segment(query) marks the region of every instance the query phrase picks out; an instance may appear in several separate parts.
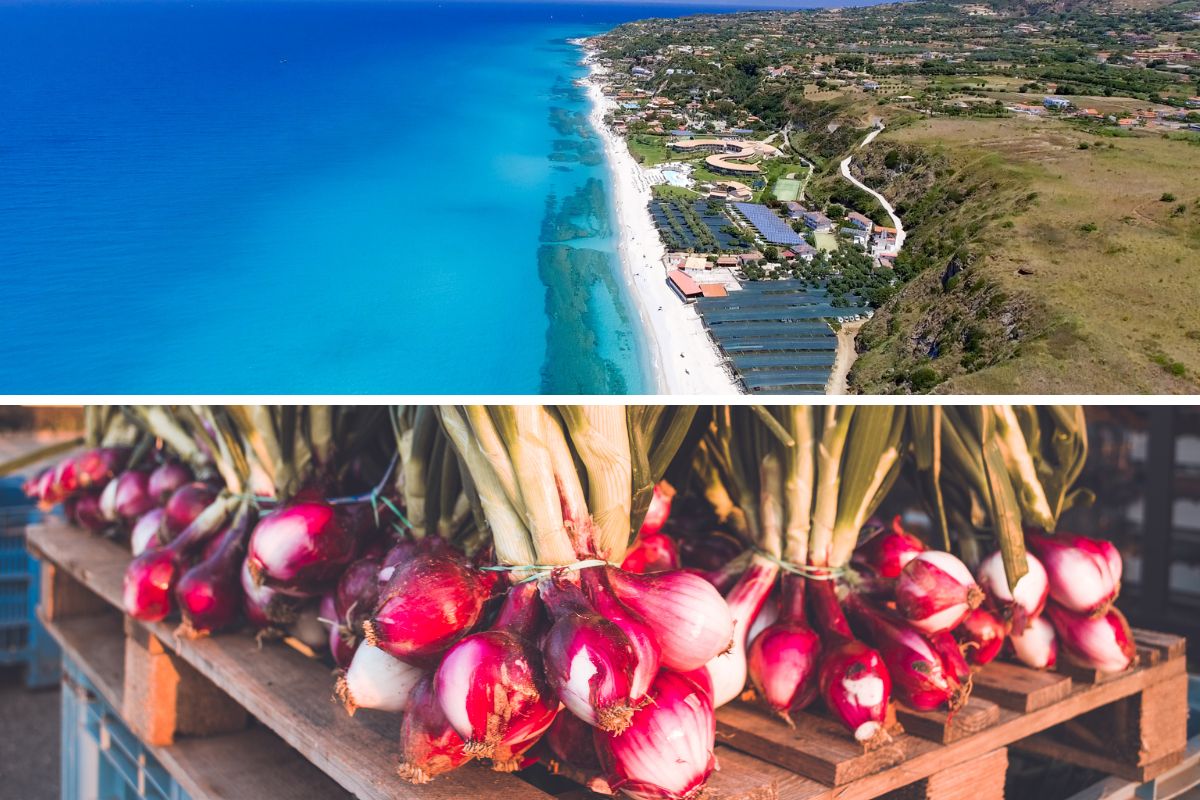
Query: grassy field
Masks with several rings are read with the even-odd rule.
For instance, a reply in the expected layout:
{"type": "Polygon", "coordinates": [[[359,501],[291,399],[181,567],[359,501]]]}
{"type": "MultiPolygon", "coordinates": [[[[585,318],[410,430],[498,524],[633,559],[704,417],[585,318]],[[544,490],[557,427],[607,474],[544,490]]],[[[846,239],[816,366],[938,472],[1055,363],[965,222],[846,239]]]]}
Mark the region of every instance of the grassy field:
{"type": "MultiPolygon", "coordinates": [[[[1016,185],[1032,205],[1025,212],[994,217],[979,234],[982,254],[963,276],[980,291],[995,292],[996,302],[977,313],[993,315],[991,330],[1004,330],[1006,312],[1024,321],[1007,326],[1016,344],[1014,357],[969,373],[936,356],[928,364],[948,379],[936,391],[952,393],[1180,393],[1200,390],[1200,171],[1190,168],[1200,156],[1200,137],[1166,137],[1144,134],[1123,138],[1098,137],[1051,120],[937,118],[883,134],[874,145],[885,149],[889,141],[913,143],[947,155],[965,171],[993,171],[1005,181],[1006,192],[1016,185]]],[[[899,352],[905,329],[914,330],[938,312],[939,294],[951,294],[943,281],[920,279],[894,301],[902,311],[894,314],[887,347],[899,352]]]]}
{"type": "Polygon", "coordinates": [[[679,160],[678,155],[669,150],[666,145],[667,137],[647,134],[633,134],[627,138],[629,149],[639,163],[649,166],[673,160],[679,160]]]}

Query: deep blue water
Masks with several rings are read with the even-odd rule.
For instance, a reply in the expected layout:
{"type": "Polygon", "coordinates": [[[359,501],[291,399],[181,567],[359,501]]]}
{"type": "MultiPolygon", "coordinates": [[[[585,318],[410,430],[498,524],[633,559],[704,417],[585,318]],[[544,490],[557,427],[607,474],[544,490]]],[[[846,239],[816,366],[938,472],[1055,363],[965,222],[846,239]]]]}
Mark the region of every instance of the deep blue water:
{"type": "Polygon", "coordinates": [[[571,82],[584,73],[567,38],[595,33],[626,20],[714,9],[668,5],[355,2],[160,2],[0,4],[0,393],[455,393],[636,392],[654,388],[645,375],[642,336],[616,275],[602,160],[584,120],[587,100],[571,82]]]}

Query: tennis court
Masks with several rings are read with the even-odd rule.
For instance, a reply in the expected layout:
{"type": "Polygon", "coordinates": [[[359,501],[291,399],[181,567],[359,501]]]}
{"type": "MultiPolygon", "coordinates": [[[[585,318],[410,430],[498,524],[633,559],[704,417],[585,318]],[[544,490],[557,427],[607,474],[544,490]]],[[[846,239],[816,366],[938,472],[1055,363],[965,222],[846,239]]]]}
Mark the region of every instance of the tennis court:
{"type": "Polygon", "coordinates": [[[776,180],[773,192],[775,197],[782,202],[796,201],[799,200],[802,187],[802,181],[798,179],[788,178],[781,178],[776,180]]]}

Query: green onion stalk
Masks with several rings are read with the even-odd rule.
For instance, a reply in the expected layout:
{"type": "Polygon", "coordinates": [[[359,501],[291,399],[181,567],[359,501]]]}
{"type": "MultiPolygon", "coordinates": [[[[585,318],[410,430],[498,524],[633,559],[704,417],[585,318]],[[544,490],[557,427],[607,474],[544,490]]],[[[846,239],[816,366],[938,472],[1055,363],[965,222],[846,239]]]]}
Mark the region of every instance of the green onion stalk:
{"type": "Polygon", "coordinates": [[[967,565],[976,567],[984,555],[981,538],[990,534],[1000,552],[1010,590],[1028,570],[1023,529],[1031,526],[1052,534],[1062,513],[1076,504],[1091,502],[1090,492],[1074,487],[1087,456],[1086,423],[1081,406],[978,405],[974,406],[912,407],[908,412],[913,435],[910,459],[945,549],[956,548],[967,565]]]}

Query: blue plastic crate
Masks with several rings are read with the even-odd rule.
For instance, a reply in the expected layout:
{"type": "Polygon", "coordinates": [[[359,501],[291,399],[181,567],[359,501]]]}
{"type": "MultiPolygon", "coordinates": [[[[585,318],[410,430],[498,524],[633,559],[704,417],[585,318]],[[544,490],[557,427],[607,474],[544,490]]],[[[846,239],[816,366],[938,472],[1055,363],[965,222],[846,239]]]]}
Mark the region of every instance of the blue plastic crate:
{"type": "Polygon", "coordinates": [[[21,483],[19,479],[0,479],[0,665],[17,663],[25,665],[26,684],[31,688],[43,688],[58,684],[60,650],[35,616],[40,593],[40,566],[38,561],[30,556],[25,546],[25,527],[41,518],[40,512],[24,495],[20,488],[21,483]]]}
{"type": "Polygon", "coordinates": [[[61,799],[69,800],[191,800],[150,751],[124,724],[114,710],[99,695],[77,666],[68,659],[63,663],[61,746],[61,799]]]}

